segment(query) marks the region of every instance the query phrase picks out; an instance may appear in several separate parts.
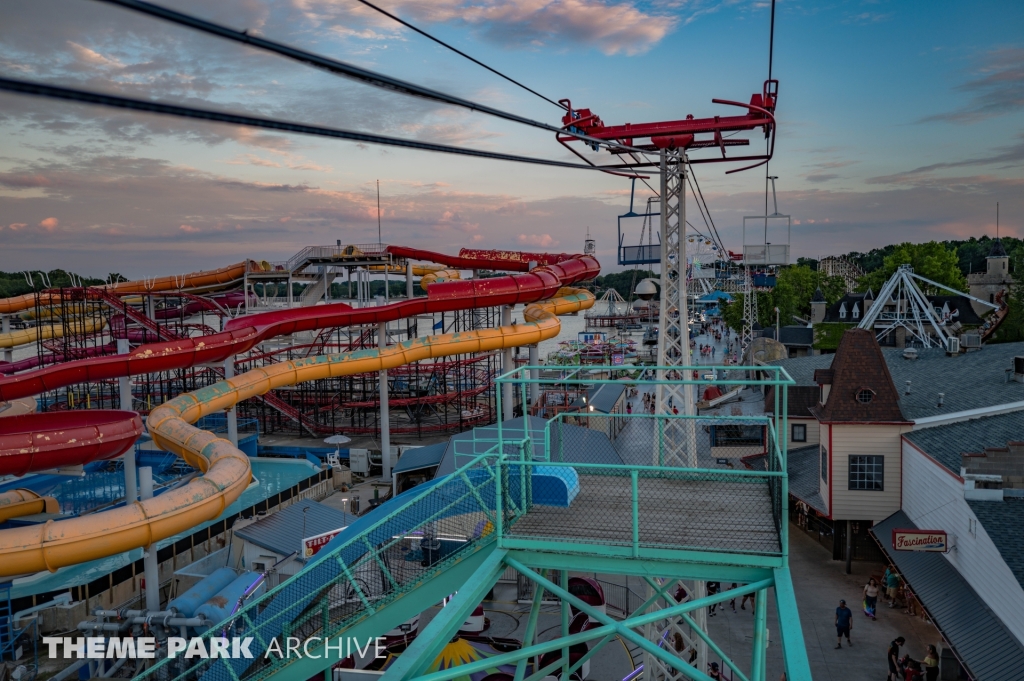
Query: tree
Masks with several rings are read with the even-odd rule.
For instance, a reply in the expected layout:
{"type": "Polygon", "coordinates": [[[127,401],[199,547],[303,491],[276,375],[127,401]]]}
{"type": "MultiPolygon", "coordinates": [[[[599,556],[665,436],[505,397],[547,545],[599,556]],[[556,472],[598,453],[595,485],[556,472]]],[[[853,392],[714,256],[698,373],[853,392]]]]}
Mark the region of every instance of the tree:
{"type": "Polygon", "coordinates": [[[594,288],[598,297],[605,289],[614,288],[624,299],[629,300],[633,297],[633,290],[644,278],[657,277],[651,270],[632,269],[600,276],[595,279],[594,288]]]}
{"type": "MultiPolygon", "coordinates": [[[[901,265],[908,264],[912,266],[915,273],[953,289],[961,291],[967,291],[966,279],[960,269],[956,248],[950,249],[943,243],[933,241],[921,244],[902,243],[895,246],[890,254],[885,256],[881,267],[866,274],[858,283],[858,289],[862,291],[870,289],[876,293],[901,265]]],[[[932,293],[926,289],[935,287],[921,286],[928,293],[932,293]]]]}

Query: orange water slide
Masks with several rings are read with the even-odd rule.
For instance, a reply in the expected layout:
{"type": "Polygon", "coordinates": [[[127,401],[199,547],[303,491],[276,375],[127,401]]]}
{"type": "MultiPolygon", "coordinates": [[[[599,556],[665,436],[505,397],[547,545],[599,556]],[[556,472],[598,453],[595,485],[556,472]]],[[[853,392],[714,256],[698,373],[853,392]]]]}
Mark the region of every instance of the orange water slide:
{"type": "MultiPolygon", "coordinates": [[[[261,271],[265,268],[254,260],[247,260],[217,269],[107,284],[97,288],[104,288],[119,295],[139,294],[174,291],[197,293],[208,292],[231,287],[240,283],[247,271],[261,271]]],[[[0,300],[0,314],[10,314],[33,308],[36,304],[36,293],[31,293],[0,300]]],[[[59,303],[62,295],[56,291],[40,293],[40,304],[47,305],[59,303]]]]}

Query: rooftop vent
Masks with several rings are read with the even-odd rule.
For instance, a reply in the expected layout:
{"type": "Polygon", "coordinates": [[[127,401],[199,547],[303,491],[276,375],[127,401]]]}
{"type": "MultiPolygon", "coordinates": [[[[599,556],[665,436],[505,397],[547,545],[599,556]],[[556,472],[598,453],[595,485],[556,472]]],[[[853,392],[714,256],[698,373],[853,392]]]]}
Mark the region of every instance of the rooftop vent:
{"type": "Polygon", "coordinates": [[[916,360],[918,357],[918,352],[916,348],[910,347],[904,348],[903,355],[904,359],[912,360],[916,360]]]}
{"type": "Polygon", "coordinates": [[[939,392],[941,393],[938,393],[938,402],[937,407],[942,407],[944,403],[944,393],[939,392]]]}
{"type": "Polygon", "coordinates": [[[907,395],[911,394],[911,382],[912,381],[908,380],[906,381],[905,394],[907,395]]]}
{"type": "Polygon", "coordinates": [[[1013,358],[1012,379],[1016,381],[1024,383],[1024,356],[1018,356],[1013,358]]]}

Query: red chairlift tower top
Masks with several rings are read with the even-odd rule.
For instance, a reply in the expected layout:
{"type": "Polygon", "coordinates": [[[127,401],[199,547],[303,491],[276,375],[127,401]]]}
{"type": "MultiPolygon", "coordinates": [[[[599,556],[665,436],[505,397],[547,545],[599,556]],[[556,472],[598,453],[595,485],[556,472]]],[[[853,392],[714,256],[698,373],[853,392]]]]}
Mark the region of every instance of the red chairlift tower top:
{"type": "MultiPolygon", "coordinates": [[[[778,79],[768,79],[764,83],[762,92],[753,94],[748,103],[713,98],[713,103],[743,108],[747,112],[741,115],[695,118],[692,114],[681,120],[609,126],[589,109],[573,109],[569,99],[559,100],[568,112],[561,120],[566,131],[620,144],[647,152],[662,150],[719,148],[721,156],[688,159],[689,163],[737,162],[756,161],[750,165],[728,171],[733,173],[763,165],[773,157],[776,123],[774,114],[778,95],[778,79]],[[767,142],[765,153],[736,156],[727,156],[727,147],[749,146],[749,139],[726,137],[726,133],[736,133],[758,129],[762,130],[767,142]]],[[[611,166],[615,168],[638,168],[652,166],[656,163],[636,158],[635,152],[613,146],[608,149],[614,154],[631,156],[634,162],[611,166]]],[[[575,136],[558,134],[557,140],[578,156],[587,160],[566,143],[579,140],[575,136]]],[[[599,143],[586,142],[596,151],[600,149],[599,143]]]]}

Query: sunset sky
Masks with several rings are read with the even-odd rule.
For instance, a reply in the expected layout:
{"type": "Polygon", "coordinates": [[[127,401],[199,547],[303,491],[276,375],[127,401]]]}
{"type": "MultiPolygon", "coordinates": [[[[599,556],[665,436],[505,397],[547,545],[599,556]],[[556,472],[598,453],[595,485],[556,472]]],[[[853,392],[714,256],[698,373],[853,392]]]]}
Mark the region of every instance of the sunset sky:
{"type": "MultiPolygon", "coordinates": [[[[0,94],[0,270],[64,268],[101,277],[112,271],[135,277],[217,267],[246,257],[283,260],[306,245],[377,241],[375,181],[380,179],[383,241],[453,252],[465,246],[575,252],[590,228],[606,271],[614,270],[616,218],[628,205],[629,181],[603,174],[383,148],[0,94]]],[[[777,7],[774,74],[780,81],[779,138],[771,171],[778,179],[779,210],[792,215],[794,254],[817,257],[893,243],[995,234],[995,202],[1000,201],[1003,233],[1024,237],[1024,2],[801,2],[781,0],[777,7]]],[[[710,99],[748,100],[767,76],[769,13],[764,0],[380,0],[381,5],[552,98],[591,108],[610,124],[735,114],[710,99]]],[[[92,0],[6,0],[0,4],[0,75],[516,154],[571,160],[550,134],[482,115],[396,95],[92,0]]],[[[560,123],[560,110],[350,0],[159,0],[164,5],[552,124],[560,123]]],[[[741,218],[764,211],[764,169],[725,176],[726,165],[697,165],[696,173],[726,246],[739,251],[741,218]]],[[[692,202],[689,221],[705,228],[692,202]]]]}

